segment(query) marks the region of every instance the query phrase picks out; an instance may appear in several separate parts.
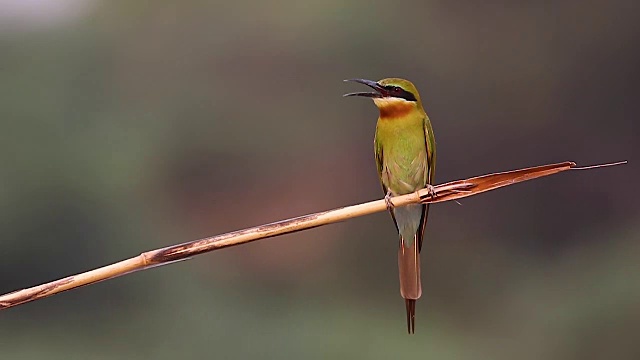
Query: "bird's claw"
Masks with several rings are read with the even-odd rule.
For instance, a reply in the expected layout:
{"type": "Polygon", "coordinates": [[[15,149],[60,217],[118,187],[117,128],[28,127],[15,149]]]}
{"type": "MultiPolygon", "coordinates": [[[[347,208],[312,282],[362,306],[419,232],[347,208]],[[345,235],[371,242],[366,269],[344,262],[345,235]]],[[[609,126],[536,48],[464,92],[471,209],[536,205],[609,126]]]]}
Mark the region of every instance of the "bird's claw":
{"type": "Polygon", "coordinates": [[[437,194],[436,190],[434,186],[430,184],[428,184],[424,187],[427,189],[428,193],[428,194],[431,198],[432,199],[436,197],[437,195],[437,194]]]}
{"type": "Polygon", "coordinates": [[[388,211],[392,211],[395,207],[391,199],[391,195],[388,191],[384,198],[385,203],[388,211]]]}

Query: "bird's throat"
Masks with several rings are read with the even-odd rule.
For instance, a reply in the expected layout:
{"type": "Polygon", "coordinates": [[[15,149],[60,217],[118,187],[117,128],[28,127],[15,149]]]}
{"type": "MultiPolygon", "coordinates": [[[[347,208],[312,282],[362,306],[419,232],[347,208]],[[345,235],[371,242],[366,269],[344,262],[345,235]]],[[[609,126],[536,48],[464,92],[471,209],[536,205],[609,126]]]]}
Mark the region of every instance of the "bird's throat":
{"type": "Polygon", "coordinates": [[[373,100],[379,109],[381,119],[390,120],[404,117],[410,113],[416,110],[416,104],[412,102],[401,99],[395,99],[379,98],[373,100]]]}

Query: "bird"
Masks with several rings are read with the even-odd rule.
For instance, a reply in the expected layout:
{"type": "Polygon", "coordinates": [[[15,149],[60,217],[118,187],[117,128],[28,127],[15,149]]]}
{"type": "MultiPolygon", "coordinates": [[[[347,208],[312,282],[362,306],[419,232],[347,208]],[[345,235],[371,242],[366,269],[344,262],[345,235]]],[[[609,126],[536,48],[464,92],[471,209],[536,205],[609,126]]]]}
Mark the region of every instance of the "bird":
{"type": "Polygon", "coordinates": [[[435,195],[434,183],[436,159],[436,143],[431,122],[423,107],[422,101],[414,84],[408,80],[397,78],[386,78],[378,81],[362,79],[349,79],[343,81],[360,83],[372,88],[374,92],[356,92],[345,94],[345,97],[357,96],[371,98],[379,110],[374,141],[375,160],[386,203],[399,235],[398,258],[400,292],[405,301],[407,321],[407,330],[409,334],[415,333],[415,306],[422,293],[420,274],[420,256],[428,214],[429,204],[414,204],[394,208],[391,197],[411,193],[424,188],[428,188],[431,195],[435,195]]]}

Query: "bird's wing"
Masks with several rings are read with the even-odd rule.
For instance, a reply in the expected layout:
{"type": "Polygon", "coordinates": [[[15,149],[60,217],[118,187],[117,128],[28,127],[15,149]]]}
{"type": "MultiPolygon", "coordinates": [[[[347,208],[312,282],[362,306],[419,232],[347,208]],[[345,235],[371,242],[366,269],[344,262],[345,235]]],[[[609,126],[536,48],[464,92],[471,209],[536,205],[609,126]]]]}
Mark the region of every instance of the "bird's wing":
{"type": "MultiPolygon", "coordinates": [[[[425,168],[426,173],[425,176],[427,183],[433,185],[435,177],[436,149],[435,139],[433,129],[427,114],[423,120],[423,124],[425,135],[425,144],[427,156],[427,165],[425,168]]],[[[429,208],[429,204],[423,206],[421,220],[420,234],[418,234],[419,244],[418,248],[420,252],[423,243],[425,227],[427,222],[429,208]]]]}
{"type": "Polygon", "coordinates": [[[436,145],[435,138],[431,122],[427,115],[425,114],[424,124],[425,138],[425,143],[427,150],[427,183],[433,185],[435,180],[436,154],[436,145]]]}
{"type": "MultiPolygon", "coordinates": [[[[385,185],[383,179],[384,162],[383,157],[383,149],[381,144],[378,140],[377,135],[374,139],[374,149],[377,171],[379,176],[380,182],[383,192],[386,197],[388,189],[385,185]]],[[[399,231],[399,228],[395,218],[395,216],[392,211],[391,215],[397,230],[399,231]]]]}

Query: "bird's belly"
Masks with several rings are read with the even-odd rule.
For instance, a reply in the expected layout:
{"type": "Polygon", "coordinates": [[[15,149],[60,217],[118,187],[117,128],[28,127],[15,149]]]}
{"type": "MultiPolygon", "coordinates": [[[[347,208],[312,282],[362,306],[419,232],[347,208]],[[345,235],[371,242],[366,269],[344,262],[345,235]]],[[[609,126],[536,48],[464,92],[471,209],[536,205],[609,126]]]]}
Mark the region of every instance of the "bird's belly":
{"type": "Polygon", "coordinates": [[[425,187],[427,183],[427,157],[425,151],[420,151],[413,157],[392,157],[385,157],[382,172],[382,183],[390,190],[393,195],[401,195],[410,193],[416,191],[425,187]]]}

